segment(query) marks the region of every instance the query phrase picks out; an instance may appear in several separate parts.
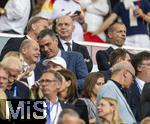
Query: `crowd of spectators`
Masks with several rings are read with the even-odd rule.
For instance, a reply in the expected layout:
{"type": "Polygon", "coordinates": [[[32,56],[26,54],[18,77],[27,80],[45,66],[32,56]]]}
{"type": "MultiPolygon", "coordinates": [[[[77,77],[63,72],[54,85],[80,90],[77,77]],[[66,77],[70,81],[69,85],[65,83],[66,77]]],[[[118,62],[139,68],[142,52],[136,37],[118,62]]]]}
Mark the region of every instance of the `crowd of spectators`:
{"type": "MultiPolygon", "coordinates": [[[[18,34],[24,34],[23,38],[10,38],[2,49],[0,56],[0,120],[8,120],[9,124],[14,117],[12,114],[12,105],[6,102],[10,100],[36,100],[34,101],[43,100],[43,117],[39,123],[56,124],[138,124],[136,123],[147,124],[149,121],[150,111],[149,107],[150,103],[150,52],[146,51],[142,51],[134,54],[121,47],[127,45],[138,47],[150,48],[150,41],[147,24],[150,22],[150,1],[146,0],[136,0],[132,1],[128,0],[119,1],[103,0],[20,0],[7,0],[2,3],[0,7],[0,32],[18,34]],[[81,45],[76,41],[84,41],[87,39],[96,42],[106,42],[113,45],[105,50],[98,50],[95,56],[99,71],[97,72],[91,72],[93,67],[93,63],[88,50],[85,46],[81,45]],[[123,22],[118,21],[119,16],[123,22]]],[[[15,106],[17,113],[21,107],[15,106]]],[[[31,114],[27,109],[28,117],[31,114]]],[[[30,118],[27,123],[32,123],[30,118]]],[[[13,120],[13,123],[18,123],[13,120]]],[[[37,123],[36,118],[34,121],[37,123]]]]}

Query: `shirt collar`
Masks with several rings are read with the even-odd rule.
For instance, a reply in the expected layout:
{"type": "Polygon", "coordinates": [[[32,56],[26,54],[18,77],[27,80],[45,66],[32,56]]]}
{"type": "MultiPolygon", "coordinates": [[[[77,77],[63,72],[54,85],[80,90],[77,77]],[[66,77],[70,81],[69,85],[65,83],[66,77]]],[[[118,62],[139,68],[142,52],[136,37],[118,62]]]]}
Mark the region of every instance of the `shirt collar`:
{"type": "Polygon", "coordinates": [[[142,92],[145,82],[137,77],[135,78],[137,79],[135,79],[138,85],[142,92]]]}
{"type": "Polygon", "coordinates": [[[60,38],[60,42],[63,44],[66,44],[64,43],[68,42],[72,45],[73,40],[71,39],[70,41],[66,41],[60,38]]]}

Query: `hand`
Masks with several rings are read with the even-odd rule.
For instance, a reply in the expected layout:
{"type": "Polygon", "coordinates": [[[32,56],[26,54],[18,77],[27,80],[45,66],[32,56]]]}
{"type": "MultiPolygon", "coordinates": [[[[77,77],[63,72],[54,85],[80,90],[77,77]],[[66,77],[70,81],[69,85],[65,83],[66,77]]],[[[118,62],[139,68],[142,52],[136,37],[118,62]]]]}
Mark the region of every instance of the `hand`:
{"type": "Polygon", "coordinates": [[[143,10],[141,8],[137,8],[134,13],[135,13],[135,16],[138,17],[143,17],[144,15],[143,10]]]}
{"type": "Polygon", "coordinates": [[[94,36],[98,35],[100,32],[100,30],[98,29],[94,31],[94,33],[93,31],[91,35],[94,36]]]}
{"type": "Polygon", "coordinates": [[[6,10],[5,9],[0,7],[0,16],[3,15],[7,14],[6,13],[6,10]]]}
{"type": "Polygon", "coordinates": [[[17,80],[19,80],[23,78],[29,78],[27,77],[31,76],[31,71],[34,70],[35,66],[35,64],[33,64],[29,66],[26,70],[27,71],[25,71],[19,75],[17,80]]]}

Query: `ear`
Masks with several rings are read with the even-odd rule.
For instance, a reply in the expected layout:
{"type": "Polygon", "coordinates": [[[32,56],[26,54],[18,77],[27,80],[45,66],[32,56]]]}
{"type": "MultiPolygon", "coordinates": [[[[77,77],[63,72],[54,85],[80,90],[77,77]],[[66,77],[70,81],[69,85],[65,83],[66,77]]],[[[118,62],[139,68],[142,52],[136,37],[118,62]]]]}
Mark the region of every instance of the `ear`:
{"type": "Polygon", "coordinates": [[[138,65],[137,70],[139,72],[143,71],[142,70],[142,69],[141,65],[138,65]]]}
{"type": "Polygon", "coordinates": [[[36,30],[36,24],[32,24],[31,26],[33,30],[36,30]]]}
{"type": "Polygon", "coordinates": [[[73,25],[72,30],[73,33],[75,29],[75,25],[73,25]]]}
{"type": "Polygon", "coordinates": [[[68,83],[66,84],[68,88],[71,84],[71,80],[69,80],[65,83],[68,83]]]}
{"type": "Polygon", "coordinates": [[[61,83],[57,83],[56,86],[58,90],[60,89],[61,85],[61,83]]]}
{"type": "Polygon", "coordinates": [[[112,33],[110,32],[107,34],[110,39],[112,38],[112,33]]]}
{"type": "Polygon", "coordinates": [[[113,112],[115,110],[115,106],[113,105],[111,105],[111,111],[113,112]]]}
{"type": "Polygon", "coordinates": [[[123,72],[123,75],[126,79],[127,77],[127,71],[125,69],[123,72]]]}
{"type": "Polygon", "coordinates": [[[21,51],[24,55],[25,54],[27,53],[27,49],[26,48],[22,48],[21,51]]]}

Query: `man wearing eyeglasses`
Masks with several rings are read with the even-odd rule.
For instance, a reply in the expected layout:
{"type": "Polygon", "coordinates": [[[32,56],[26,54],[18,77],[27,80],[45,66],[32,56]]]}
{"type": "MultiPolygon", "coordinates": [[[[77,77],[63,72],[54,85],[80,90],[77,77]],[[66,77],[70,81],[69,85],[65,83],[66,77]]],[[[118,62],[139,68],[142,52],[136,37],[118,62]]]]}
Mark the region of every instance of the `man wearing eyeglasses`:
{"type": "Polygon", "coordinates": [[[131,91],[131,98],[132,110],[134,114],[137,121],[140,122],[141,120],[141,105],[140,100],[142,99],[140,99],[142,91],[143,91],[143,86],[144,88],[145,83],[150,82],[150,52],[144,51],[142,52],[141,52],[135,55],[132,62],[136,72],[136,77],[133,84],[132,85],[130,89],[131,91]]]}
{"type": "Polygon", "coordinates": [[[59,73],[52,70],[48,70],[43,72],[41,77],[40,78],[39,83],[43,94],[45,99],[46,99],[46,113],[47,111],[46,118],[47,124],[57,124],[57,122],[59,115],[63,109],[68,108],[73,108],[70,105],[66,104],[65,104],[61,101],[59,99],[57,95],[58,93],[58,91],[61,85],[62,79],[61,75],[59,73]]]}
{"type": "Polygon", "coordinates": [[[98,101],[103,97],[107,97],[112,98],[116,100],[117,100],[120,110],[119,109],[119,114],[123,122],[123,123],[130,124],[136,124],[136,121],[131,109],[126,99],[127,95],[124,89],[128,89],[132,83],[135,75],[135,71],[131,63],[126,61],[122,61],[112,66],[111,71],[112,69],[112,74],[111,79],[106,82],[101,88],[97,96],[97,101],[98,101]]]}

